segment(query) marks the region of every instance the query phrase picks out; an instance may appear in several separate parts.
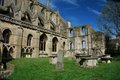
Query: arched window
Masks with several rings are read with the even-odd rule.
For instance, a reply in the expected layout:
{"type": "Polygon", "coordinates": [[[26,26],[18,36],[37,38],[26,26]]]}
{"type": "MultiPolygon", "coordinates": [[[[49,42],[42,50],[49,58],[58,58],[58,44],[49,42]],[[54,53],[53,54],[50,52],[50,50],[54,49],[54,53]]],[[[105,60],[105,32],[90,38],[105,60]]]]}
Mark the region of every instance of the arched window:
{"type": "Polygon", "coordinates": [[[57,46],[58,40],[55,36],[52,41],[52,51],[55,52],[57,51],[57,46]]]}
{"type": "Polygon", "coordinates": [[[86,48],[86,43],[83,39],[82,44],[82,48],[86,48]]]}
{"type": "Polygon", "coordinates": [[[4,6],[2,5],[4,5],[4,0],[0,0],[0,5],[4,6]]]}
{"type": "Polygon", "coordinates": [[[63,42],[63,50],[65,47],[65,42],[63,42]]]}
{"type": "Polygon", "coordinates": [[[73,29],[70,29],[70,37],[73,37],[74,35],[73,29]]]}
{"type": "Polygon", "coordinates": [[[86,28],[84,27],[82,27],[82,35],[86,35],[86,28]]]}
{"type": "Polygon", "coordinates": [[[70,42],[70,50],[72,50],[74,46],[73,47],[73,42],[70,42]]]}
{"type": "Polygon", "coordinates": [[[10,35],[11,35],[11,31],[9,29],[5,29],[3,32],[3,42],[5,43],[9,43],[10,35]]]}
{"type": "Polygon", "coordinates": [[[39,50],[44,51],[46,50],[46,44],[47,38],[46,34],[42,34],[40,37],[39,42],[39,50]]]}
{"type": "Polygon", "coordinates": [[[27,38],[27,46],[31,46],[32,37],[33,37],[30,33],[27,38]]]}

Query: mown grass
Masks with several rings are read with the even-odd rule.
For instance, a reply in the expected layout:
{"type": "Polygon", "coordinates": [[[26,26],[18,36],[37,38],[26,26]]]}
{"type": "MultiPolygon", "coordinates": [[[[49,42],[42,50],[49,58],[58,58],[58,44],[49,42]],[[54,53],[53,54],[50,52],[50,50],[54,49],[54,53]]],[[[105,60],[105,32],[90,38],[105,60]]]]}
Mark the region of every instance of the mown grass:
{"type": "Polygon", "coordinates": [[[20,59],[12,61],[11,63],[15,65],[15,69],[13,74],[5,80],[120,80],[120,62],[113,62],[110,64],[100,64],[96,67],[92,68],[82,68],[78,66],[75,65],[75,60],[65,59],[64,62],[64,70],[62,71],[56,71],[55,65],[53,65],[49,64],[49,59],[47,58],[39,58],[35,59],[20,59]]]}

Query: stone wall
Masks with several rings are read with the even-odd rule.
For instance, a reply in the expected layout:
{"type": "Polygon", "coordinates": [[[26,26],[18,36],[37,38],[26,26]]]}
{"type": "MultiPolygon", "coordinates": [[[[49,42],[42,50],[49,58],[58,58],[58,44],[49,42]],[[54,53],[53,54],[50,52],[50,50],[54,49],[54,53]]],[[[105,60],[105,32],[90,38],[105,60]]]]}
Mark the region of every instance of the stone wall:
{"type": "Polygon", "coordinates": [[[95,54],[101,56],[99,55],[104,55],[105,53],[105,40],[104,35],[103,33],[94,31],[90,25],[82,25],[84,26],[79,26],[74,28],[70,28],[68,29],[69,35],[67,36],[69,36],[68,40],[69,44],[69,47],[71,46],[71,41],[73,44],[72,46],[74,47],[71,49],[69,48],[69,52],[68,55],[72,52],[74,52],[74,56],[76,54],[87,55],[91,55],[95,54]],[[93,52],[94,48],[96,52],[93,52]],[[85,29],[83,32],[83,28],[85,29]],[[71,34],[71,30],[73,31],[71,34]]]}
{"type": "Polygon", "coordinates": [[[63,50],[67,50],[68,46],[67,39],[67,34],[68,22],[66,21],[60,16],[59,11],[53,11],[47,4],[47,6],[40,3],[35,0],[16,0],[16,3],[15,0],[7,1],[9,0],[4,0],[4,3],[2,4],[0,3],[1,6],[0,7],[1,12],[0,13],[0,31],[3,33],[0,33],[3,37],[8,39],[4,39],[3,44],[3,55],[5,50],[14,58],[18,58],[22,57],[26,52],[27,57],[38,57],[41,55],[39,54],[48,55],[57,54],[58,50],[63,49],[63,50]],[[53,49],[53,38],[55,38],[57,39],[57,43],[55,43],[56,49],[53,53],[52,47],[53,49]],[[40,45],[44,46],[45,46],[45,48],[44,50],[40,50],[40,45]],[[39,38],[43,35],[44,36],[46,40],[39,38]],[[43,44],[42,40],[46,41],[45,42],[44,45],[41,45],[43,44]],[[30,34],[30,38],[29,36],[30,34]],[[6,41],[7,40],[9,41],[6,41]],[[41,44],[40,43],[41,41],[41,44]],[[31,54],[28,54],[29,53],[31,54]]]}

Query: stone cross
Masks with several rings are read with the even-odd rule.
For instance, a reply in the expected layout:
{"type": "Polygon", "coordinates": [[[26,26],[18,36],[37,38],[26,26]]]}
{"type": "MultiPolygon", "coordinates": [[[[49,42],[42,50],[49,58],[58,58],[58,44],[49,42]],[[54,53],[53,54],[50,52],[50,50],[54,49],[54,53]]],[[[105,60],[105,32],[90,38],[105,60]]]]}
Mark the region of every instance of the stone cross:
{"type": "Polygon", "coordinates": [[[59,50],[57,54],[57,61],[56,68],[58,71],[63,70],[64,65],[63,62],[64,57],[63,52],[62,50],[59,50]]]}

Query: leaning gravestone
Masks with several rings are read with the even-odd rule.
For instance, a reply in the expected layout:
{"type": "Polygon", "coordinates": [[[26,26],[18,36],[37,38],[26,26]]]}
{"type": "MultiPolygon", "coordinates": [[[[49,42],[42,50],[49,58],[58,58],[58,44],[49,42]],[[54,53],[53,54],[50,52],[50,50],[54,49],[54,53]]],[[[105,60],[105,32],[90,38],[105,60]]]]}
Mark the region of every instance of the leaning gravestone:
{"type": "Polygon", "coordinates": [[[63,62],[64,57],[63,52],[62,50],[59,50],[57,56],[57,61],[56,68],[58,71],[63,70],[64,65],[63,62]]]}

